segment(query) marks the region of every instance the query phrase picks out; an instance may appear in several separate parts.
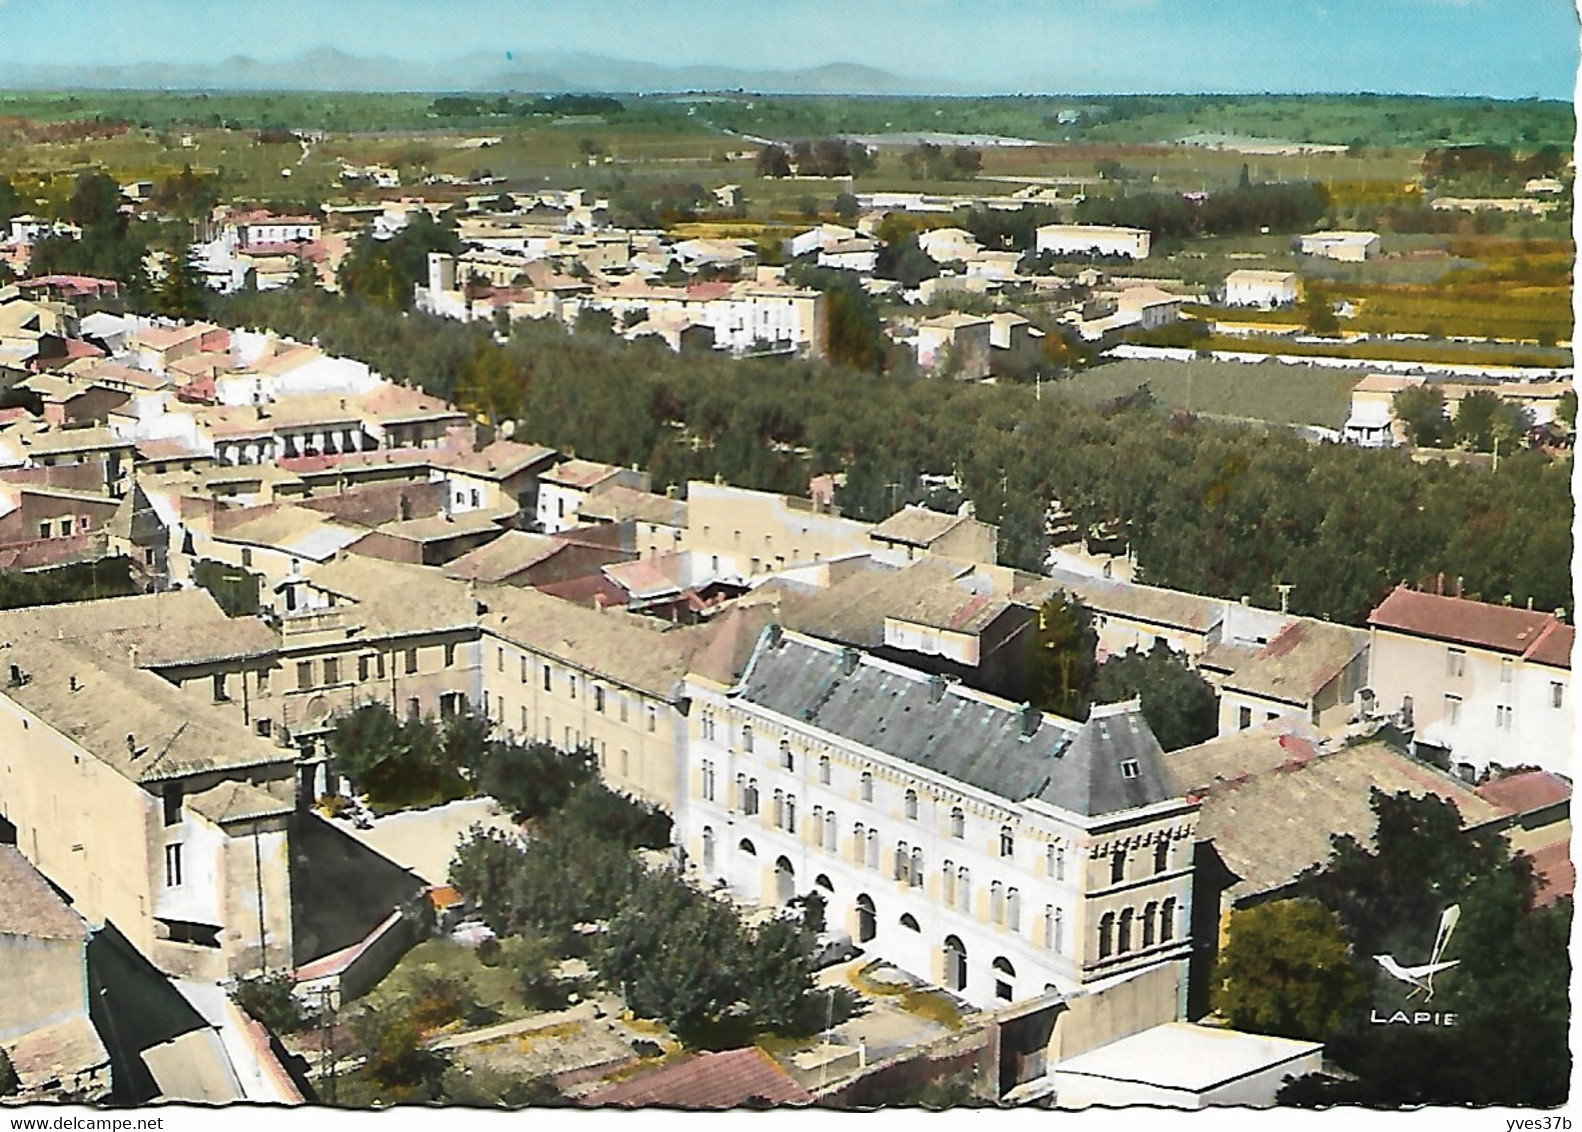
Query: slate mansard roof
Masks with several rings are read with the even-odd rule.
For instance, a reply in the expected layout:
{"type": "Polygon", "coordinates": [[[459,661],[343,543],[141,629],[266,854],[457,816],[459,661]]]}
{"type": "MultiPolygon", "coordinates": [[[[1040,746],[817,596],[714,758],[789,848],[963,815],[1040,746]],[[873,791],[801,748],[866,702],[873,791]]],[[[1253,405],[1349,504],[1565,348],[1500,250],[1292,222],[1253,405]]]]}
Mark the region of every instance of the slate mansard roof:
{"type": "Polygon", "coordinates": [[[770,626],[761,636],[735,695],[743,701],[812,726],[1012,802],[1036,801],[1093,818],[1179,798],[1163,771],[1160,747],[1135,703],[1096,707],[1085,725],[1038,712],[934,679],[926,674],[770,626]]]}

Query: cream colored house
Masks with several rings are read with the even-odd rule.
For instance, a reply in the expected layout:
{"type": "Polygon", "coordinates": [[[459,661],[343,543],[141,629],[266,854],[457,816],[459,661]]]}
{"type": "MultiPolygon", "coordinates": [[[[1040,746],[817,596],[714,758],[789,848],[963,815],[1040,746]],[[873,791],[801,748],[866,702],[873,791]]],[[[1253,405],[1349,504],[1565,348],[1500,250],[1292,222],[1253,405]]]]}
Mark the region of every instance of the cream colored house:
{"type": "Polygon", "coordinates": [[[0,637],[6,644],[0,691],[0,816],[19,849],[91,923],[111,922],[162,971],[208,983],[288,965],[293,958],[287,821],[292,810],[296,753],[246,727],[221,705],[189,694],[137,663],[138,650],[197,648],[206,627],[225,620],[206,594],[159,594],[11,612],[0,618],[0,637]]]}

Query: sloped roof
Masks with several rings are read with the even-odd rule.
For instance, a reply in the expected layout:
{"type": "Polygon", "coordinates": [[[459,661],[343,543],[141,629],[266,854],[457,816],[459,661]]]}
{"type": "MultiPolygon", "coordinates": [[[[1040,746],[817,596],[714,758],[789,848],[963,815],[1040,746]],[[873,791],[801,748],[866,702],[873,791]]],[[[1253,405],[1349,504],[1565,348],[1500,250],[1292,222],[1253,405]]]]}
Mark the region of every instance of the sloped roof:
{"type": "Polygon", "coordinates": [[[313,587],[349,599],[355,604],[347,615],[361,622],[372,634],[397,635],[413,633],[434,633],[471,627],[478,622],[476,606],[464,582],[449,578],[431,568],[345,553],[317,568],[310,582],[313,587]]]}
{"type": "Polygon", "coordinates": [[[1223,620],[1226,603],[1221,599],[1111,579],[1099,579],[1056,569],[1048,579],[1041,579],[1015,592],[1015,598],[1037,606],[1058,591],[1065,592],[1096,612],[1138,620],[1165,627],[1205,634],[1223,620]]]}
{"type": "Polygon", "coordinates": [[[534,466],[558,458],[557,450],[540,445],[521,443],[509,440],[498,440],[485,447],[458,456],[439,459],[445,465],[483,478],[501,480],[534,466]]]}
{"type": "Polygon", "coordinates": [[[192,809],[219,824],[292,814],[294,807],[290,802],[278,800],[263,790],[246,782],[225,781],[205,791],[188,795],[185,800],[192,809]]]}
{"type": "Polygon", "coordinates": [[[0,934],[42,939],[86,942],[89,933],[86,921],[68,906],[43,877],[15,846],[0,844],[0,934]]]}
{"type": "Polygon", "coordinates": [[[809,1105],[814,1098],[763,1050],[753,1047],[723,1052],[705,1053],[594,1091],[578,1099],[578,1105],[589,1107],[617,1106],[626,1108],[659,1106],[676,1108],[717,1110],[737,1108],[753,1101],[776,1105],[809,1105]]]}
{"type": "Polygon", "coordinates": [[[620,521],[635,520],[663,526],[685,528],[687,524],[687,503],[664,496],[615,484],[579,505],[578,515],[581,520],[620,521]]]}
{"type": "Polygon", "coordinates": [[[965,521],[966,516],[937,512],[918,505],[908,505],[871,529],[871,537],[877,540],[896,542],[926,548],[965,521]]]}
{"type": "Polygon", "coordinates": [[[737,693],[746,701],[1013,802],[1035,799],[1082,815],[1097,816],[1151,804],[1173,798],[1158,762],[1160,749],[1135,703],[1095,708],[1086,725],[1036,712],[1032,734],[1024,734],[1024,708],[952,685],[938,685],[926,674],[859,653],[848,656],[839,647],[796,634],[764,632],[737,693]]]}
{"type": "MultiPolygon", "coordinates": [[[[1539,644],[1540,638],[1558,620],[1550,613],[1416,591],[1398,586],[1370,615],[1369,626],[1450,642],[1480,647],[1503,653],[1525,656],[1539,644]]],[[[1569,667],[1570,648],[1563,646],[1563,639],[1544,646],[1545,663],[1559,663],[1563,654],[1563,667],[1569,667]]]]}
{"type": "Polygon", "coordinates": [[[504,534],[460,556],[443,567],[447,577],[485,582],[496,582],[513,575],[554,553],[564,544],[551,536],[508,529],[504,534]]]}
{"type": "Polygon", "coordinates": [[[1346,627],[1312,619],[1293,619],[1249,659],[1242,662],[1225,680],[1225,688],[1286,702],[1306,705],[1366,648],[1367,634],[1346,627]]]}
{"type": "Polygon", "coordinates": [[[331,557],[338,551],[363,537],[367,531],[334,522],[317,510],[292,504],[280,504],[258,509],[261,513],[256,517],[215,532],[213,537],[218,541],[246,543],[279,550],[321,562],[331,557]]]}
{"type": "Polygon", "coordinates": [[[1513,815],[1526,814],[1568,802],[1572,793],[1571,782],[1545,770],[1531,770],[1493,779],[1477,787],[1475,793],[1503,813],[1513,815]]]}
{"type": "Polygon", "coordinates": [[[1574,862],[1570,858],[1568,840],[1560,840],[1545,845],[1529,852],[1540,885],[1534,901],[1538,907],[1543,907],[1574,894],[1576,871],[1574,862]]]}
{"type": "Polygon", "coordinates": [[[1466,827],[1477,827],[1499,818],[1499,810],[1452,776],[1372,742],[1323,753],[1302,732],[1273,726],[1236,732],[1163,756],[1163,766],[1174,789],[1200,799],[1198,839],[1212,842],[1222,860],[1240,878],[1226,892],[1232,901],[1282,888],[1308,868],[1329,860],[1332,836],[1348,834],[1371,846],[1375,830],[1370,791],[1376,787],[1390,794],[1434,795],[1455,803],[1466,827]]]}
{"type": "Polygon", "coordinates": [[[578,459],[571,459],[545,472],[540,478],[545,482],[576,488],[589,488],[623,470],[619,466],[578,459]]]}

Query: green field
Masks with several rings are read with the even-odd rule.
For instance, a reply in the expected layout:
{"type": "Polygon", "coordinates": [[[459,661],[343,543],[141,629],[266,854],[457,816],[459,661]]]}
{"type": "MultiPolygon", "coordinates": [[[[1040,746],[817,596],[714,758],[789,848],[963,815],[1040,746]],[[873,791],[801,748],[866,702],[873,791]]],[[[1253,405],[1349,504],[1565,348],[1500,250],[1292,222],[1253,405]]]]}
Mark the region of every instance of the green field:
{"type": "Polygon", "coordinates": [[[1125,395],[1145,384],[1161,404],[1211,416],[1286,424],[1311,424],[1339,430],[1349,412],[1349,391],[1363,375],[1358,372],[1291,366],[1272,361],[1257,365],[1207,360],[1180,362],[1125,360],[1103,363],[1051,387],[1086,404],[1096,404],[1125,395]]]}

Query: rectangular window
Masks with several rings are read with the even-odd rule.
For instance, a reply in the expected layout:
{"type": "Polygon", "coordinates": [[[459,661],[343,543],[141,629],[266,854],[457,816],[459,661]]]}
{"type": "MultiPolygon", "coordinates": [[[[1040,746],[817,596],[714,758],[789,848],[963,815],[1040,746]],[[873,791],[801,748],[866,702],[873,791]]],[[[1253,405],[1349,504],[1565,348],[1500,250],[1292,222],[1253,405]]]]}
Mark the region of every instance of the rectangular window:
{"type": "Polygon", "coordinates": [[[1507,684],[1512,681],[1513,675],[1514,664],[1512,659],[1508,657],[1502,658],[1501,667],[1500,681],[1507,684]]]}
{"type": "MultiPolygon", "coordinates": [[[[385,679],[386,671],[385,655],[383,652],[375,654],[376,677],[381,680],[385,679]]],[[[393,669],[393,655],[391,662],[393,669]]]]}
{"type": "Polygon", "coordinates": [[[448,643],[444,646],[444,667],[449,668],[454,666],[455,660],[455,645],[448,643]]]}
{"type": "Polygon", "coordinates": [[[52,525],[50,521],[44,521],[39,524],[39,537],[42,539],[47,539],[51,537],[52,525]]]}
{"type": "Polygon", "coordinates": [[[1560,682],[1551,682],[1551,704],[1553,708],[1561,708],[1563,705],[1564,693],[1564,685],[1560,682]]]}
{"type": "Polygon", "coordinates": [[[299,691],[309,690],[313,685],[311,660],[297,663],[297,687],[299,691]]]}
{"type": "Polygon", "coordinates": [[[176,887],[182,885],[182,847],[180,843],[172,843],[165,846],[165,883],[167,887],[176,887]]]}
{"type": "Polygon", "coordinates": [[[182,819],[183,787],[179,782],[165,784],[163,791],[163,811],[164,825],[169,826],[179,824],[182,819]]]}
{"type": "Polygon", "coordinates": [[[546,664],[542,668],[542,683],[543,691],[548,692],[552,692],[552,674],[550,666],[546,664]]]}
{"type": "Polygon", "coordinates": [[[497,671],[503,673],[505,669],[505,656],[503,647],[497,647],[497,671]]]}
{"type": "Polygon", "coordinates": [[[324,668],[324,683],[332,685],[339,682],[339,658],[325,658],[323,662],[324,668]]]}
{"type": "Polygon", "coordinates": [[[270,674],[268,668],[257,670],[256,675],[257,688],[262,692],[268,690],[270,679],[270,674]]]}
{"type": "Polygon", "coordinates": [[[1448,725],[1456,725],[1459,721],[1461,702],[1461,697],[1453,695],[1446,695],[1444,699],[1445,703],[1445,720],[1448,725]]]}
{"type": "Polygon", "coordinates": [[[520,659],[520,683],[524,685],[528,682],[528,662],[525,656],[520,659]]]}
{"type": "Polygon", "coordinates": [[[605,709],[605,690],[599,686],[595,686],[594,691],[594,708],[597,713],[603,713],[605,709]]]}
{"type": "MultiPolygon", "coordinates": [[[[628,698],[624,695],[618,695],[619,715],[621,723],[628,723],[628,698]]],[[[708,739],[713,737],[709,734],[708,739]]]]}
{"type": "Polygon", "coordinates": [[[370,671],[370,657],[366,655],[358,657],[358,682],[365,682],[369,679],[370,671]]]}
{"type": "Polygon", "coordinates": [[[647,730],[650,732],[655,732],[657,728],[657,709],[653,706],[649,706],[647,710],[647,730]]]}
{"type": "Polygon", "coordinates": [[[405,653],[405,671],[408,675],[417,673],[418,668],[418,648],[408,648],[405,653]]]}
{"type": "Polygon", "coordinates": [[[520,708],[521,722],[521,731],[524,738],[528,735],[530,727],[528,709],[525,705],[520,708]]]}
{"type": "Polygon", "coordinates": [[[215,673],[212,677],[212,686],[213,698],[215,702],[224,702],[229,701],[228,688],[228,673],[215,673]]]}
{"type": "Polygon", "coordinates": [[[1448,648],[1447,653],[1447,675],[1451,678],[1460,678],[1464,675],[1465,655],[1465,650],[1456,648],[1448,648]]]}
{"type": "Polygon", "coordinates": [[[1238,727],[1243,730],[1248,729],[1251,725],[1251,719],[1252,715],[1250,707],[1242,707],[1239,709],[1238,722],[1238,727]]]}
{"type": "Polygon", "coordinates": [[[575,700],[577,692],[577,677],[575,673],[568,673],[568,686],[570,699],[575,700]]]}

